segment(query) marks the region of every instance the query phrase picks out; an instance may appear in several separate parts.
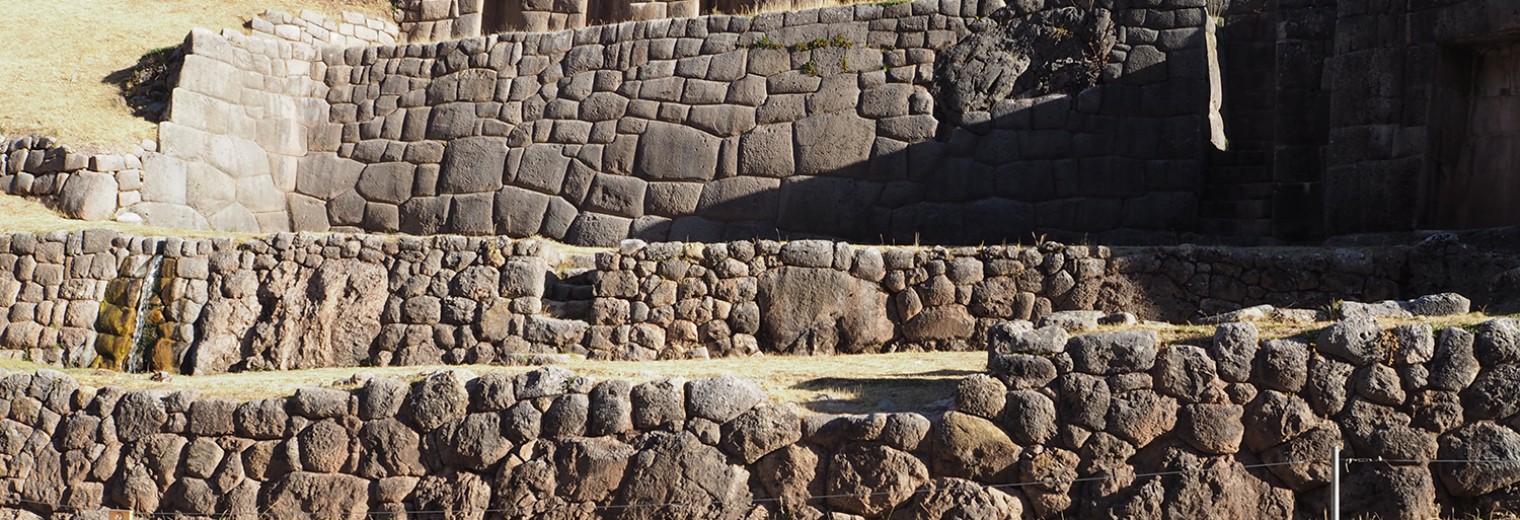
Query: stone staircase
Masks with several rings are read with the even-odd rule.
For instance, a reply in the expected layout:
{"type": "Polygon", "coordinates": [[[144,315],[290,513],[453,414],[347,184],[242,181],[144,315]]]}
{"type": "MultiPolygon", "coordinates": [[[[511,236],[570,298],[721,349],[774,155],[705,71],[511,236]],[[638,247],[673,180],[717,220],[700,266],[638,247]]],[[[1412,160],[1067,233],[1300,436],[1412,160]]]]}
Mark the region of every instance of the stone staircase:
{"type": "Polygon", "coordinates": [[[571,254],[565,256],[560,270],[547,282],[543,302],[545,311],[548,315],[562,319],[588,319],[594,297],[594,286],[595,259],[593,254],[571,254]]]}

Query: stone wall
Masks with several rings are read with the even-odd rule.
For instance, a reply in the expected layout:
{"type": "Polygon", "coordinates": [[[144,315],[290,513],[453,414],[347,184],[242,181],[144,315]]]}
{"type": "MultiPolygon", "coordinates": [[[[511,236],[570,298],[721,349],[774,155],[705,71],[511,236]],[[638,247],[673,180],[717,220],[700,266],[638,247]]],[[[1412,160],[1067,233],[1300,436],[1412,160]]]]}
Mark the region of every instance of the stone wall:
{"type": "Polygon", "coordinates": [[[736,378],[596,382],[553,367],[520,374],[441,371],[413,384],[378,378],[363,380],[354,392],[308,387],[291,396],[241,402],[178,392],[86,388],[56,371],[9,372],[0,377],[0,409],[5,410],[0,452],[14,469],[2,477],[13,490],[0,503],[37,514],[89,513],[105,507],[151,513],[211,516],[317,513],[335,518],[424,511],[461,517],[566,515],[578,518],[815,518],[829,513],[871,518],[1044,518],[1323,517],[1330,502],[1331,451],[1342,447],[1340,511],[1350,517],[1421,518],[1502,512],[1513,502],[1508,487],[1520,480],[1511,461],[1520,449],[1520,435],[1510,425],[1516,412],[1513,338],[1520,324],[1495,319],[1471,331],[1414,323],[1383,330],[1369,318],[1333,324],[1315,339],[1261,339],[1252,323],[1228,323],[1195,344],[1159,345],[1154,331],[1106,332],[1069,337],[1062,329],[1003,324],[989,354],[991,373],[961,380],[950,412],[828,416],[769,402],[755,384],[736,378]]]}
{"type": "Polygon", "coordinates": [[[329,19],[316,12],[303,9],[298,17],[271,9],[250,21],[250,27],[253,32],[310,45],[324,44],[339,47],[395,45],[400,31],[395,23],[389,20],[374,18],[358,13],[344,12],[338,20],[329,19]]]}
{"type": "Polygon", "coordinates": [[[291,216],[285,197],[295,189],[299,160],[337,137],[327,123],[326,87],[322,82],[325,70],[317,58],[318,47],[267,36],[246,36],[230,30],[217,35],[197,28],[186,38],[184,63],[172,96],[168,119],[159,125],[160,152],[144,156],[145,175],[141,202],[127,209],[150,224],[176,228],[274,232],[290,229],[291,216]]]}
{"type": "Polygon", "coordinates": [[[146,152],[139,146],[129,153],[82,153],[60,144],[54,138],[41,136],[24,136],[9,140],[0,137],[4,154],[0,154],[0,191],[42,201],[70,218],[89,220],[106,220],[115,217],[119,208],[129,207],[141,200],[143,169],[141,158],[146,152]]]}
{"type": "Polygon", "coordinates": [[[65,366],[190,373],[351,366],[513,363],[519,355],[568,353],[603,359],[644,360],[782,354],[798,355],[982,348],[996,324],[1010,320],[1038,321],[1057,311],[1098,309],[1178,322],[1257,305],[1324,310],[1343,299],[1370,301],[1456,291],[1493,310],[1512,309],[1520,282],[1520,257],[1451,239],[1399,247],[1266,250],[1180,247],[1119,250],[1048,243],[1035,247],[930,248],[854,246],[826,241],[626,244],[614,251],[574,254],[537,241],[494,237],[277,234],[256,238],[227,239],[138,237],[108,231],[21,233],[0,237],[0,342],[10,354],[65,366]]]}
{"type": "Polygon", "coordinates": [[[797,12],[636,22],[545,34],[507,34],[457,41],[323,53],[332,123],[343,127],[335,156],[319,153],[303,162],[292,209],[295,228],[543,236],[578,244],[612,245],[629,236],[653,241],[822,236],[869,242],[977,243],[1029,238],[1033,232],[1074,238],[1092,234],[1117,240],[1175,240],[1196,214],[1209,92],[1204,8],[1185,2],[1094,9],[1054,8],[1027,14],[1016,9],[985,20],[990,4],[921,2],[889,5],[868,4],[797,12]],[[1028,66],[1024,83],[962,78],[970,70],[1004,71],[1028,66]],[[1034,64],[978,63],[991,49],[1009,46],[1034,64]],[[1077,97],[1064,90],[1085,73],[1104,78],[1077,97]]]}

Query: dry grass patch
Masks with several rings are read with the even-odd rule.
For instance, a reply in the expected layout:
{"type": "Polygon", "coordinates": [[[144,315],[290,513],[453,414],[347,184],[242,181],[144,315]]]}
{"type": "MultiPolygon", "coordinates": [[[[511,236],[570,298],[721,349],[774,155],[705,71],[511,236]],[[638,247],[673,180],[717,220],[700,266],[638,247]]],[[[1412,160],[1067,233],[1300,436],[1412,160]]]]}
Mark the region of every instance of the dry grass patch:
{"type": "Polygon", "coordinates": [[[256,234],[216,231],[200,231],[166,228],[109,221],[90,221],[69,219],[55,212],[39,202],[12,195],[0,193],[0,234],[27,232],[41,234],[57,230],[74,231],[89,229],[108,229],[140,236],[172,236],[192,238],[226,237],[236,239],[243,239],[260,236],[256,234]]]}
{"type": "MultiPolygon", "coordinates": [[[[858,413],[874,411],[901,411],[931,409],[946,405],[958,380],[968,375],[986,372],[986,354],[982,352],[935,352],[807,357],[782,356],[646,362],[594,361],[575,359],[560,365],[580,375],[600,380],[620,379],[641,382],[669,377],[696,378],[735,375],[752,379],[765,389],[773,400],[801,404],[812,410],[831,413],[858,413]]],[[[535,368],[527,366],[439,366],[336,368],[267,372],[252,372],[206,376],[175,376],[167,382],[152,381],[149,375],[87,369],[62,369],[88,387],[118,386],[130,389],[193,390],[204,396],[243,400],[292,395],[298,388],[316,386],[351,389],[353,375],[363,373],[414,381],[439,370],[458,368],[481,374],[496,372],[519,373],[535,368]]],[[[28,371],[48,367],[20,360],[0,360],[0,368],[28,371]]]]}
{"type": "Polygon", "coordinates": [[[0,135],[35,133],[58,136],[65,143],[82,148],[93,144],[117,150],[154,135],[155,124],[133,115],[118,90],[106,77],[114,72],[133,66],[143,54],[156,49],[180,44],[192,28],[201,27],[216,30],[242,27],[252,16],[269,8],[298,14],[302,8],[333,15],[349,10],[388,18],[390,3],[380,0],[224,0],[208,2],[160,0],[9,0],[0,23],[0,95],[0,135]]]}

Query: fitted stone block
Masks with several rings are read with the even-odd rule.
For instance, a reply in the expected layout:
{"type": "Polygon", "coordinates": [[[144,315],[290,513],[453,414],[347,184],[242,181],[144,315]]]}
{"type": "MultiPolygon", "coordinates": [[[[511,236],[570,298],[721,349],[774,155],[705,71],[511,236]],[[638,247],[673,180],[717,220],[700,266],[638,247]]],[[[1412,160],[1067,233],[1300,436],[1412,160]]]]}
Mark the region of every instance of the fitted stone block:
{"type": "Polygon", "coordinates": [[[852,175],[861,173],[865,170],[875,136],[875,124],[852,113],[836,113],[808,117],[795,123],[796,168],[798,174],[817,174],[852,175]]]}
{"type": "Polygon", "coordinates": [[[637,176],[650,180],[681,180],[704,181],[714,178],[717,167],[720,139],[696,129],[668,123],[651,122],[639,140],[634,172],[637,176]]]}
{"type": "Polygon", "coordinates": [[[444,194],[493,192],[501,187],[507,154],[507,145],[504,138],[478,137],[454,140],[445,150],[438,178],[438,191],[444,194]]]}

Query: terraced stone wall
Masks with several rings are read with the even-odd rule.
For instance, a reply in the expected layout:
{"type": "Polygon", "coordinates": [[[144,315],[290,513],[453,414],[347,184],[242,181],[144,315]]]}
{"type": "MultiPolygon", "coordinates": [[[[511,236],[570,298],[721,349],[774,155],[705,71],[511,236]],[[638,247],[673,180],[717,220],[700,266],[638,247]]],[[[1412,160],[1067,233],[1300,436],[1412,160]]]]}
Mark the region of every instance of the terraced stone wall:
{"type": "Polygon", "coordinates": [[[350,366],[515,363],[533,354],[569,353],[604,359],[644,360],[779,354],[817,354],[982,348],[996,324],[1011,320],[1038,321],[1056,311],[1097,309],[1177,322],[1256,305],[1326,310],[1337,300],[1377,300],[1458,290],[1491,310],[1511,309],[1520,259],[1455,241],[1439,246],[1264,250],[1188,247],[1121,250],[1047,243],[1037,247],[933,248],[864,247],[826,241],[624,244],[616,250],[587,253],[564,252],[537,241],[495,237],[278,234],[237,240],[139,237],[104,231],[0,236],[0,351],[45,363],[190,373],[350,366]]]}
{"type": "Polygon", "coordinates": [[[297,15],[271,10],[255,18],[248,24],[252,31],[286,40],[314,45],[323,44],[337,47],[395,45],[399,36],[399,30],[396,24],[390,20],[375,18],[360,13],[343,12],[338,19],[330,19],[310,10],[303,10],[297,15]]]}
{"type": "Polygon", "coordinates": [[[299,160],[326,141],[336,140],[335,129],[325,127],[328,111],[317,46],[266,36],[246,36],[232,30],[217,34],[198,29],[191,32],[184,46],[185,58],[173,93],[167,120],[159,125],[160,152],[145,155],[142,201],[127,208],[129,212],[154,225],[177,228],[275,232],[289,230],[292,223],[286,195],[295,189],[299,160]]]}
{"type": "Polygon", "coordinates": [[[1027,238],[1036,230],[1057,237],[1096,233],[1139,239],[1177,237],[1195,213],[1208,94],[1204,7],[1185,2],[1089,9],[1058,8],[979,19],[991,5],[923,2],[888,5],[869,4],[785,13],[632,22],[551,33],[515,33],[437,43],[323,51],[330,123],[301,166],[291,203],[292,229],[544,236],[577,244],[612,245],[629,236],[654,241],[823,236],[869,242],[977,243],[1027,238]],[[978,45],[1009,49],[1034,61],[1027,86],[993,84],[989,93],[965,92],[949,107],[931,91],[979,82],[951,77],[963,70],[1019,66],[1012,64],[968,65],[978,45]],[[1103,79],[1079,97],[1064,93],[1062,61],[1103,79]],[[1020,47],[1019,38],[1087,52],[1089,44],[1100,49],[1087,60],[1020,47]]]}
{"type": "Polygon", "coordinates": [[[1347,517],[1422,518],[1503,512],[1512,507],[1520,436],[1511,425],[1516,414],[1515,321],[1494,320],[1471,331],[1410,323],[1385,331],[1369,318],[1333,324],[1314,339],[1261,339],[1251,323],[1229,323],[1196,344],[1159,345],[1153,331],[1106,332],[1068,337],[1064,330],[1008,323],[990,346],[991,375],[973,375],[957,384],[951,411],[834,416],[811,413],[794,405],[769,403],[756,385],[738,378],[596,382],[553,367],[520,374],[442,371],[413,384],[378,378],[365,379],[354,392],[308,387],[289,397],[242,401],[199,397],[191,392],[89,390],[56,371],[9,372],[0,377],[0,453],[12,468],[2,478],[17,491],[0,496],[0,504],[38,514],[90,512],[105,507],[165,514],[253,516],[310,513],[337,519],[425,511],[448,516],[615,518],[810,518],[839,513],[862,518],[1137,518],[1222,517],[1323,518],[1329,505],[1332,448],[1342,447],[1340,504],[1347,517]]]}

